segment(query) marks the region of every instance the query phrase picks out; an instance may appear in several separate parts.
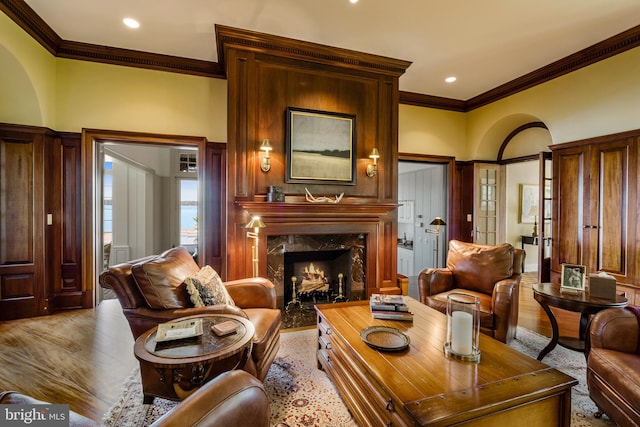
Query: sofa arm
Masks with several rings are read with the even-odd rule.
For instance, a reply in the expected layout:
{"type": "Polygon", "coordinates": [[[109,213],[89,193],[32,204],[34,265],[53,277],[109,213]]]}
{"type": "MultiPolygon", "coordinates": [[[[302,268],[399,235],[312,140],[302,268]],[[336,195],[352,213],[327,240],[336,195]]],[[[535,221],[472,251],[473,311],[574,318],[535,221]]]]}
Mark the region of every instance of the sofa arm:
{"type": "Polygon", "coordinates": [[[268,427],[270,423],[270,415],[269,400],[262,383],[253,376],[242,370],[235,370],[221,374],[207,383],[162,417],[152,424],[152,427],[175,427],[192,426],[196,427],[215,426],[247,426],[268,427]]]}
{"type": "Polygon", "coordinates": [[[495,286],[492,295],[492,305],[494,316],[494,338],[500,341],[508,344],[516,335],[518,319],[520,275],[516,275],[500,281],[495,286]]]}
{"type": "Polygon", "coordinates": [[[591,318],[587,340],[588,346],[587,351],[591,348],[600,348],[635,354],[638,346],[639,334],[638,318],[629,310],[622,308],[611,308],[600,311],[591,318]]]}
{"type": "Polygon", "coordinates": [[[272,282],[265,278],[257,277],[249,278],[225,282],[225,285],[227,290],[237,306],[244,309],[251,308],[265,308],[276,309],[277,304],[275,288],[272,282]]]}
{"type": "Polygon", "coordinates": [[[421,271],[418,276],[418,281],[419,301],[426,305],[426,298],[429,296],[444,292],[453,289],[453,273],[449,270],[445,268],[428,268],[421,271]]]}

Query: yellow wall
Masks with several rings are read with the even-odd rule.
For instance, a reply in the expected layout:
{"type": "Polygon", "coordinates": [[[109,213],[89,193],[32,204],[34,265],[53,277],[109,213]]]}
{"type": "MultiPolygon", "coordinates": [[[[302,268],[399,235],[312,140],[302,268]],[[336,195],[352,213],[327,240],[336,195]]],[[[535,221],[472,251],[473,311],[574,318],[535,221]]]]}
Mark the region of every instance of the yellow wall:
{"type": "Polygon", "coordinates": [[[495,159],[497,148],[512,129],[529,120],[536,119],[545,123],[548,127],[554,144],[578,140],[640,128],[640,47],[626,52],[472,111],[467,114],[467,137],[468,157],[474,159],[495,159]]]}
{"type": "Polygon", "coordinates": [[[0,12],[0,122],[50,127],[54,129],[55,121],[55,86],[56,80],[55,57],[52,55],[4,14],[0,12]]]}
{"type": "Polygon", "coordinates": [[[55,129],[59,131],[79,131],[84,128],[134,131],[195,136],[205,136],[209,141],[226,142],[227,137],[226,94],[226,81],[224,80],[73,60],[59,59],[57,63],[58,76],[56,109],[58,117],[55,129]]]}
{"type": "MultiPolygon", "coordinates": [[[[224,80],[55,58],[37,43],[4,14],[0,14],[0,62],[3,66],[0,83],[0,122],[45,126],[60,131],[80,132],[82,128],[90,128],[201,136],[213,141],[226,142],[227,134],[226,124],[227,84],[224,80]]],[[[640,47],[467,113],[462,113],[403,105],[399,106],[399,152],[452,156],[459,160],[495,160],[498,149],[506,136],[518,126],[533,121],[542,121],[548,126],[554,144],[633,129],[640,128],[640,47]]]]}
{"type": "Polygon", "coordinates": [[[465,158],[466,154],[465,144],[466,140],[466,118],[464,113],[404,105],[399,105],[399,153],[405,153],[453,156],[459,159],[465,158]]]}

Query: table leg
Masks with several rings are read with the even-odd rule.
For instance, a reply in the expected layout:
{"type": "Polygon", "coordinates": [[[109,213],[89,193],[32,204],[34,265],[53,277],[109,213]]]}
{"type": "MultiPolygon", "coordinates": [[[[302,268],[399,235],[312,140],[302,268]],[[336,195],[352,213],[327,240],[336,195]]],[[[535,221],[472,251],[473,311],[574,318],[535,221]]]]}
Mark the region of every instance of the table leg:
{"type": "Polygon", "coordinates": [[[559,340],[559,330],[557,321],[553,313],[548,304],[538,301],[546,313],[550,321],[552,328],[552,336],[551,340],[547,346],[541,351],[537,358],[540,362],[547,354],[555,348],[559,340]]]}
{"type": "Polygon", "coordinates": [[[588,324],[589,323],[590,315],[583,313],[581,313],[580,321],[579,334],[579,340],[584,342],[585,338],[588,324]]]}

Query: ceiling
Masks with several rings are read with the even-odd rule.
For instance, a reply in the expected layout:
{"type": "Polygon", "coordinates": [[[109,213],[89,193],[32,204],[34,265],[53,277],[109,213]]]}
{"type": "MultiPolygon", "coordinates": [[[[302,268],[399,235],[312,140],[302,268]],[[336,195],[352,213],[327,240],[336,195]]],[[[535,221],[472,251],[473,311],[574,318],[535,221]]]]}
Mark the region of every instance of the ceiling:
{"type": "Polygon", "coordinates": [[[640,14],[640,0],[395,0],[360,0],[355,5],[346,0],[115,0],[102,1],[71,0],[24,0],[63,40],[80,42],[217,62],[214,25],[218,24],[404,60],[413,62],[400,80],[401,91],[461,100],[467,100],[638,25],[640,14]],[[136,30],[127,29],[122,23],[124,17],[136,18],[142,26],[136,30]],[[443,80],[449,76],[457,76],[457,81],[450,84],[443,80]]]}

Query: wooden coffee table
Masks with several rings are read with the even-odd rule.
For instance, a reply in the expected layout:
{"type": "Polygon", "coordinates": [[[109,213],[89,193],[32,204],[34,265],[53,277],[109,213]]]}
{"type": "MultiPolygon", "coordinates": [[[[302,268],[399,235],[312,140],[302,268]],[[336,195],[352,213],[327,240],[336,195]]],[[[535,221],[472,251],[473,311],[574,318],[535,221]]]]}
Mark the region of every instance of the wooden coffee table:
{"type": "Polygon", "coordinates": [[[174,319],[174,322],[198,318],[203,320],[203,336],[159,343],[155,341],[157,326],[139,336],[134,345],[135,356],[139,360],[145,404],[152,403],[155,396],[173,400],[183,400],[205,383],[223,372],[244,366],[250,354],[255,330],[253,325],[249,320],[239,316],[224,314],[205,314],[174,319]],[[220,337],[211,331],[211,325],[229,320],[235,322],[238,326],[235,333],[220,337]]]}
{"type": "Polygon", "coordinates": [[[609,300],[590,296],[588,290],[575,293],[562,292],[559,284],[547,283],[537,283],[532,286],[534,298],[542,307],[547,314],[552,327],[552,337],[550,343],[539,353],[538,360],[542,360],[545,356],[559,344],[564,347],[576,351],[585,352],[585,346],[584,341],[588,323],[590,316],[606,308],[618,307],[622,307],[626,306],[628,302],[626,298],[620,295],[616,295],[616,300],[609,300]],[[559,330],[558,323],[553,312],[549,307],[554,307],[580,313],[579,338],[559,336],[559,330]]]}
{"type": "Polygon", "coordinates": [[[516,351],[504,344],[480,333],[481,360],[477,363],[448,358],[444,355],[443,346],[446,336],[446,316],[409,297],[405,297],[414,316],[414,322],[379,320],[372,319],[367,301],[317,305],[319,339],[318,366],[326,371],[357,422],[361,425],[380,425],[407,426],[484,425],[569,426],[571,413],[571,388],[577,380],[516,351]],[[366,344],[359,335],[363,329],[374,325],[394,327],[404,332],[410,339],[410,346],[399,351],[379,351],[366,344]]]}

